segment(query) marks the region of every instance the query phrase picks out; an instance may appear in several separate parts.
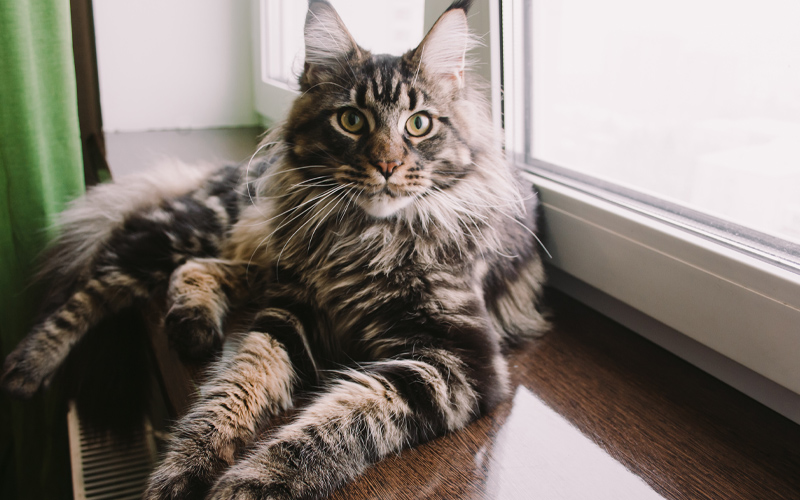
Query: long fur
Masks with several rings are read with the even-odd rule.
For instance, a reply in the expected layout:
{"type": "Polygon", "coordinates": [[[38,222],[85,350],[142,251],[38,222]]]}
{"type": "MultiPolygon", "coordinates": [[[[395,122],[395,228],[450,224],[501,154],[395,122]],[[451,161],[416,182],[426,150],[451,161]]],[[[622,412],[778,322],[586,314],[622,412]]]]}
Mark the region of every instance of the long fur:
{"type": "Polygon", "coordinates": [[[40,278],[49,281],[52,285],[54,280],[67,284],[73,284],[88,273],[87,268],[115,229],[120,228],[128,214],[159,204],[162,200],[176,197],[195,190],[215,167],[209,165],[187,164],[173,160],[163,160],[152,167],[152,173],[131,175],[122,183],[97,185],[84,197],[73,202],[69,208],[61,213],[57,221],[58,238],[53,242],[40,272],[40,278]]]}
{"type": "Polygon", "coordinates": [[[177,421],[164,458],[151,477],[145,498],[319,498],[351,479],[387,455],[458,429],[490,410],[506,396],[509,376],[503,349],[548,328],[538,306],[544,275],[537,245],[536,195],[507,164],[496,140],[487,107],[466,72],[466,51],[471,42],[466,23],[467,1],[457,1],[445,12],[419,46],[400,57],[374,55],[358,46],[327,1],[314,0],[306,20],[306,66],[300,78],[301,92],[285,122],[269,133],[250,162],[217,170],[187,173],[183,182],[166,182],[160,172],[125,187],[110,186],[94,192],[67,213],[63,234],[46,269],[60,284],[32,332],[4,362],[2,387],[23,397],[49,382],[67,357],[78,350],[107,322],[136,311],[155,297],[167,297],[166,332],[172,346],[185,358],[218,357],[189,412],[177,421]],[[258,431],[295,403],[302,392],[306,401],[293,421],[260,438],[258,431]],[[231,328],[238,310],[243,328],[231,328]]]}

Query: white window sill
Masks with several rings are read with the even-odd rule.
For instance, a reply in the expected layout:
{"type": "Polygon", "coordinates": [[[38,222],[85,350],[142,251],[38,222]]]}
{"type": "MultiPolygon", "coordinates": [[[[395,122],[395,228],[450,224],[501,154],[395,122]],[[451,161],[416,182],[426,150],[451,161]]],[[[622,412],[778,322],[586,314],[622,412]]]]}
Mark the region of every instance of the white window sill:
{"type": "Polygon", "coordinates": [[[125,176],[143,171],[166,159],[173,159],[188,163],[210,163],[240,162],[250,157],[256,149],[262,129],[258,127],[142,131],[136,132],[105,132],[106,156],[113,179],[119,179],[125,176]]]}
{"type": "MultiPolygon", "coordinates": [[[[723,358],[709,358],[705,363],[691,353],[676,353],[793,420],[800,423],[800,297],[800,275],[785,270],[545,178],[533,176],[545,211],[546,226],[545,243],[553,257],[548,264],[578,280],[566,285],[562,278],[560,288],[575,290],[576,283],[582,282],[667,327],[758,374],[757,379],[771,382],[781,387],[762,390],[765,384],[752,382],[743,383],[725,375],[719,368],[723,358]]],[[[615,316],[613,310],[600,310],[610,316],[615,316]]]]}

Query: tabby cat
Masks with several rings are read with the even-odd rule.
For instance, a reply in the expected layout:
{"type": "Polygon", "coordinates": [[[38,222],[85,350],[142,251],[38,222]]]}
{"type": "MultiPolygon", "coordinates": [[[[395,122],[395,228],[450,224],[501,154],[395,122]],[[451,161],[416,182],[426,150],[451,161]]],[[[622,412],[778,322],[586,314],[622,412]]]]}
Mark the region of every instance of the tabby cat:
{"type": "Polygon", "coordinates": [[[62,231],[46,263],[46,273],[54,280],[49,305],[35,328],[5,360],[1,386],[15,395],[28,396],[49,382],[72,348],[102,320],[139,306],[165,290],[169,308],[164,325],[173,347],[189,359],[219,352],[189,412],[175,423],[164,458],[151,477],[145,498],[318,498],[351,480],[380,458],[462,427],[496,405],[507,395],[508,372],[502,348],[545,330],[546,322],[537,309],[544,276],[536,241],[536,200],[532,189],[507,164],[496,141],[489,113],[466,71],[465,55],[472,42],[465,17],[470,1],[458,0],[441,16],[418,47],[399,57],[372,54],[356,44],[331,5],[322,0],[311,0],[305,26],[305,66],[299,80],[301,91],[285,123],[265,138],[257,156],[242,165],[213,170],[187,169],[158,172],[117,185],[100,186],[64,213],[62,231]],[[227,312],[246,302],[259,306],[248,329],[226,330],[227,312]],[[294,405],[301,388],[308,396],[291,421],[266,435],[259,434],[270,419],[294,405]]]}

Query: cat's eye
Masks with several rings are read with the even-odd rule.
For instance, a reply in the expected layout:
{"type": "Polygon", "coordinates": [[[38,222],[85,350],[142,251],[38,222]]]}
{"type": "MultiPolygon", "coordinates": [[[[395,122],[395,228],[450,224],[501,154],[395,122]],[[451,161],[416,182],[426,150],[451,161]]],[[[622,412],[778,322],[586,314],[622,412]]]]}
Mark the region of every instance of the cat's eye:
{"type": "Polygon", "coordinates": [[[357,110],[352,108],[347,108],[339,112],[339,122],[342,128],[349,133],[358,134],[364,131],[364,128],[366,124],[366,120],[363,114],[357,110]]]}
{"type": "Polygon", "coordinates": [[[425,135],[430,131],[432,123],[430,116],[426,113],[420,112],[411,116],[406,123],[406,130],[411,136],[418,137],[425,135]]]}

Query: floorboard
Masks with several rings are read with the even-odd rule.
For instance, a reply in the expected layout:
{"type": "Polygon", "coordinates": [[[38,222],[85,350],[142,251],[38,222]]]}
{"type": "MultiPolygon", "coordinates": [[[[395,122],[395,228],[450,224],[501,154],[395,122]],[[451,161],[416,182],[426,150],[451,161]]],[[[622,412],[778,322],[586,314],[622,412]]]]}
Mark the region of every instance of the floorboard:
{"type": "Polygon", "coordinates": [[[800,427],[653,344],[573,300],[553,290],[548,296],[555,314],[554,329],[544,337],[510,353],[514,385],[512,396],[494,411],[462,430],[380,462],[355,482],[332,495],[332,499],[536,499],[558,500],[587,499],[800,499],[800,427]]]}

